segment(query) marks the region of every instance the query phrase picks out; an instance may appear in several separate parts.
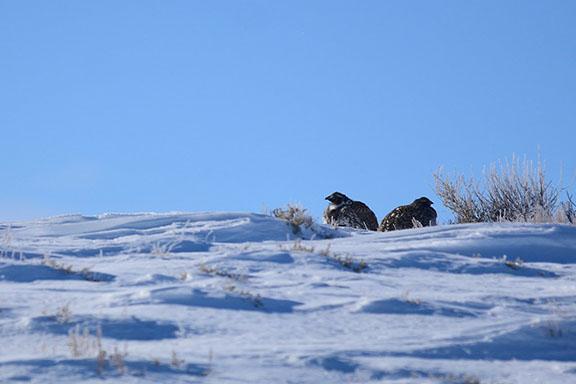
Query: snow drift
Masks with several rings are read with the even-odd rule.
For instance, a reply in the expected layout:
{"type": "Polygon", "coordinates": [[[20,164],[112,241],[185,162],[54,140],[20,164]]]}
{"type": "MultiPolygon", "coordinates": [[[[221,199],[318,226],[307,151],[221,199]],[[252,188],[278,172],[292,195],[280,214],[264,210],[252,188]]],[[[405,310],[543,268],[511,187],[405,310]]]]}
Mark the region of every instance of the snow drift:
{"type": "Polygon", "coordinates": [[[174,213],[166,214],[109,214],[96,217],[68,216],[0,225],[0,382],[96,382],[109,379],[125,382],[302,383],[371,382],[414,383],[576,383],[576,230],[575,226],[522,224],[485,224],[442,226],[385,233],[345,230],[318,225],[297,235],[287,223],[264,215],[241,213],[174,213]]]}

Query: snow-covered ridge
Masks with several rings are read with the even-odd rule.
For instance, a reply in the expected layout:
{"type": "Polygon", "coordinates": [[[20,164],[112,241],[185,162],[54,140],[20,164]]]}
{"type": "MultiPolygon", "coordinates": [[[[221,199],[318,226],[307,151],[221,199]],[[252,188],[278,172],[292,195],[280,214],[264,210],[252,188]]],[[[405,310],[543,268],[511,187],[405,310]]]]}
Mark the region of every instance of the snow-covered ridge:
{"type": "Polygon", "coordinates": [[[269,216],[247,213],[198,213],[71,215],[26,222],[0,224],[0,382],[68,382],[114,380],[125,382],[303,383],[376,382],[411,383],[568,383],[576,380],[576,226],[537,224],[482,224],[442,226],[384,233],[336,229],[317,225],[296,235],[288,224],[269,216]]]}

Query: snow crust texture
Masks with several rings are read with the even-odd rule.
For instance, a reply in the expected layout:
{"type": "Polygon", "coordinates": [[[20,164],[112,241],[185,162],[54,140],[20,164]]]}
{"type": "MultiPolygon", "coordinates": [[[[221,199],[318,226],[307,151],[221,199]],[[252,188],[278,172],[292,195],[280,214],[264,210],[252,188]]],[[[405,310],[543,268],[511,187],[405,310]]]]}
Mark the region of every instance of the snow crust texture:
{"type": "Polygon", "coordinates": [[[0,225],[0,382],[46,383],[111,382],[142,383],[514,383],[576,383],[576,227],[539,224],[487,224],[439,226],[384,233],[337,229],[316,225],[298,232],[285,222],[264,214],[204,213],[74,215],[0,225]]]}

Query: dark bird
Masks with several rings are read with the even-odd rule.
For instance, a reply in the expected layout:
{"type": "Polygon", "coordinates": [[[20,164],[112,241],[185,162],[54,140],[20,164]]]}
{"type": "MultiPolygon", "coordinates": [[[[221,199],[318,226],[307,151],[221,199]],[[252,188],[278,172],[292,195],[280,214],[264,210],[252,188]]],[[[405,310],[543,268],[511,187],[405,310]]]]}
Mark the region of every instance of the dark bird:
{"type": "Polygon", "coordinates": [[[335,192],[325,198],[327,200],[331,202],[324,212],[324,223],[337,226],[344,226],[375,231],[378,229],[378,222],[375,214],[368,206],[361,202],[352,200],[342,193],[338,192],[335,192]]]}
{"type": "Polygon", "coordinates": [[[385,216],[380,225],[377,231],[388,231],[406,229],[422,226],[432,226],[436,225],[437,213],[431,206],[434,203],[424,196],[413,201],[411,204],[397,207],[385,216]]]}

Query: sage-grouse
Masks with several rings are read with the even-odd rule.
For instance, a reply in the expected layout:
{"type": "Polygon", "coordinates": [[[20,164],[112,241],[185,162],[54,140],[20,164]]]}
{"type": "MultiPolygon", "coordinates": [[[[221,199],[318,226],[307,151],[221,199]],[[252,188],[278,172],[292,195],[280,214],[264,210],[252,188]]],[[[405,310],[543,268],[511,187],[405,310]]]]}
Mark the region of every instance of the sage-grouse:
{"type": "Polygon", "coordinates": [[[352,200],[342,193],[338,192],[335,192],[325,198],[327,200],[331,203],[324,212],[324,223],[337,226],[344,226],[370,230],[375,231],[378,229],[378,222],[376,216],[372,210],[362,202],[352,200]]]}
{"type": "Polygon", "coordinates": [[[420,226],[432,226],[436,225],[437,213],[431,206],[434,203],[424,196],[415,200],[411,204],[398,207],[393,210],[387,215],[383,219],[378,229],[380,232],[412,228],[420,226]]]}

